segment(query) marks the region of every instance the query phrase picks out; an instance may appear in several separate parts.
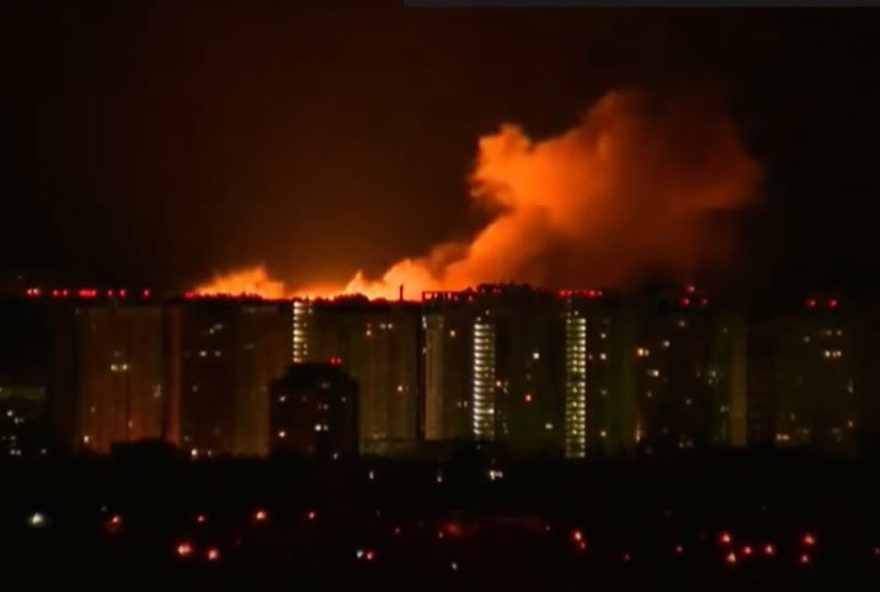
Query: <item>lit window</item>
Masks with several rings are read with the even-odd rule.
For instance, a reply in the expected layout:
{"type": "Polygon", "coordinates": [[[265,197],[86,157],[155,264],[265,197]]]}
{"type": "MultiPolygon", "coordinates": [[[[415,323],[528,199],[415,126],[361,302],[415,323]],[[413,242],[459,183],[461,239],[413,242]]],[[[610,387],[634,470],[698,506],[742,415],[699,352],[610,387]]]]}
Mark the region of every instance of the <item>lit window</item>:
{"type": "Polygon", "coordinates": [[[534,360],[539,360],[540,358],[540,353],[538,352],[533,352],[532,356],[534,360]]]}

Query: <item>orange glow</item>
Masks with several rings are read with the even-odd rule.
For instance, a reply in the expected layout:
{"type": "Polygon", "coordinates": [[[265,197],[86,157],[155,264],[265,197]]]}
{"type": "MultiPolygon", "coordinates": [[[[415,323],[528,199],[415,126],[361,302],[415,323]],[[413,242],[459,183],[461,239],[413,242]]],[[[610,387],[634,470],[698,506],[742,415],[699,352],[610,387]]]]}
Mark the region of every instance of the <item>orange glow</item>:
{"type": "Polygon", "coordinates": [[[270,277],[267,270],[263,265],[253,267],[234,270],[228,273],[215,275],[211,281],[198,286],[192,292],[196,294],[206,296],[210,295],[239,296],[255,296],[271,299],[280,299],[288,296],[284,283],[270,277]]]}
{"type": "Polygon", "coordinates": [[[256,511],[254,515],[254,519],[259,522],[262,522],[267,520],[268,518],[268,514],[265,510],[261,509],[256,511]]]}
{"type": "Polygon", "coordinates": [[[802,538],[802,543],[804,546],[811,547],[816,545],[816,536],[811,533],[806,533],[802,538]]]}
{"type": "Polygon", "coordinates": [[[549,288],[559,281],[580,289],[583,285],[625,287],[637,282],[648,270],[663,269],[681,280],[725,260],[734,247],[733,233],[717,225],[717,214],[742,209],[757,198],[761,170],[745,151],[732,121],[707,97],[686,96],[660,97],[629,90],[609,93],[590,108],[573,128],[546,139],[533,139],[518,125],[505,124],[495,133],[479,138],[476,162],[468,179],[475,205],[495,213],[491,221],[468,240],[439,243],[422,255],[394,262],[380,278],[370,278],[358,271],[346,285],[293,288],[271,277],[264,266],[247,267],[217,276],[193,290],[197,295],[257,295],[268,298],[297,297],[310,298],[362,294],[372,299],[398,300],[403,289],[403,299],[419,300],[423,291],[460,290],[483,283],[518,281],[549,288]]]}
{"type": "Polygon", "coordinates": [[[459,537],[463,535],[463,530],[461,524],[457,522],[451,521],[444,524],[444,529],[447,534],[453,537],[459,537]]]}

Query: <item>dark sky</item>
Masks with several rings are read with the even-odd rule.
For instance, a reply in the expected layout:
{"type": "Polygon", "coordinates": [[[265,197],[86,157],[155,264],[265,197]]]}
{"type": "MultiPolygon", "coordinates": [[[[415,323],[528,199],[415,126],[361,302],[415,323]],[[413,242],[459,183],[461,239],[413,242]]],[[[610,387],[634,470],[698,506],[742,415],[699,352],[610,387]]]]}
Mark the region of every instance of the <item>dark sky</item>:
{"type": "Polygon", "coordinates": [[[757,287],[771,283],[831,285],[872,283],[880,258],[874,202],[880,195],[876,149],[880,122],[880,12],[851,10],[728,11],[704,10],[529,11],[401,9],[396,2],[317,2],[308,10],[301,3],[245,1],[13,2],[4,3],[0,20],[0,191],[2,196],[0,280],[5,286],[20,273],[31,283],[146,284],[169,289],[184,288],[220,269],[264,260],[275,273],[291,281],[344,279],[360,266],[375,274],[400,256],[421,254],[438,241],[467,234],[480,220],[469,208],[465,176],[476,153],[476,139],[506,121],[520,122],[534,135],[558,132],[573,124],[590,103],[611,88],[633,86],[656,89],[696,83],[721,87],[754,155],[766,169],[764,204],[748,216],[739,273],[757,287]]]}

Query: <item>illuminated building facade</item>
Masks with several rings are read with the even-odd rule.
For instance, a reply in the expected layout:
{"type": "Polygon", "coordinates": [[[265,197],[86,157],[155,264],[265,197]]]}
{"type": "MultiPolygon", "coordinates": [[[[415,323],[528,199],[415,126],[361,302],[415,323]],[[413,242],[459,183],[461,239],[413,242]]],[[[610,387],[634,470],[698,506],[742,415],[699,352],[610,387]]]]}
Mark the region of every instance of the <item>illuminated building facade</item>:
{"type": "MultiPolygon", "coordinates": [[[[471,378],[475,347],[474,321],[473,310],[468,304],[469,295],[465,293],[434,293],[424,301],[423,325],[424,337],[424,393],[423,432],[426,440],[466,440],[471,433],[471,403],[474,384],[471,378]]],[[[481,350],[481,358],[487,355],[486,347],[481,350]]]]}
{"type": "Polygon", "coordinates": [[[565,414],[566,356],[565,314],[559,300],[549,293],[526,286],[510,285],[487,285],[478,287],[474,295],[473,350],[472,431],[474,439],[500,442],[513,451],[530,454],[561,453],[565,442],[565,414]]]}
{"type": "Polygon", "coordinates": [[[635,350],[638,387],[638,443],[641,450],[649,453],[746,444],[746,357],[747,335],[745,321],[741,316],[716,310],[709,306],[709,299],[690,287],[680,295],[663,293],[653,298],[646,298],[640,313],[638,342],[635,350]]]}
{"type": "Polygon", "coordinates": [[[403,443],[416,441],[419,433],[421,358],[422,338],[420,306],[399,302],[371,302],[361,298],[348,298],[329,301],[318,301],[311,303],[310,327],[306,362],[338,364],[359,383],[359,432],[361,452],[381,455],[385,449],[403,443]]]}
{"type": "Polygon", "coordinates": [[[835,298],[823,300],[809,299],[801,313],[786,316],[776,324],[776,366],[777,388],[775,404],[775,445],[781,447],[811,447],[830,453],[846,453],[855,451],[858,445],[859,423],[861,404],[857,371],[858,360],[853,347],[854,327],[835,298]]]}
{"type": "Polygon", "coordinates": [[[72,311],[74,336],[73,347],[74,356],[75,442],[81,448],[101,452],[108,452],[112,444],[162,438],[164,434],[165,384],[163,349],[163,315],[161,307],[149,305],[125,305],[111,301],[101,304],[76,306],[72,311]]]}
{"type": "Polygon", "coordinates": [[[311,326],[312,304],[309,300],[297,299],[292,302],[292,339],[293,363],[301,363],[309,360],[309,345],[311,333],[311,326]]]}
{"type": "Polygon", "coordinates": [[[566,400],[566,457],[581,458],[585,456],[602,456],[625,455],[633,452],[636,438],[636,399],[635,366],[636,320],[630,309],[616,298],[597,291],[562,293],[566,303],[566,359],[574,362],[572,372],[567,369],[566,400]],[[581,399],[585,405],[582,412],[581,399]],[[582,396],[581,387],[586,391],[582,396]]]}
{"type": "Polygon", "coordinates": [[[170,355],[172,382],[179,386],[179,409],[180,445],[196,458],[223,454],[246,455],[265,455],[269,450],[269,383],[284,373],[292,357],[292,345],[290,337],[291,315],[289,303],[237,300],[206,300],[177,303],[170,312],[173,349],[170,355]],[[174,368],[174,359],[181,362],[174,368]]]}
{"type": "Polygon", "coordinates": [[[565,457],[570,458],[585,458],[587,451],[587,414],[587,319],[578,309],[570,304],[566,308],[565,327],[565,457]]]}
{"type": "Polygon", "coordinates": [[[359,449],[358,426],[358,385],[339,365],[302,363],[291,366],[284,377],[273,381],[270,388],[270,450],[288,452],[313,458],[334,460],[356,456],[359,449]]]}

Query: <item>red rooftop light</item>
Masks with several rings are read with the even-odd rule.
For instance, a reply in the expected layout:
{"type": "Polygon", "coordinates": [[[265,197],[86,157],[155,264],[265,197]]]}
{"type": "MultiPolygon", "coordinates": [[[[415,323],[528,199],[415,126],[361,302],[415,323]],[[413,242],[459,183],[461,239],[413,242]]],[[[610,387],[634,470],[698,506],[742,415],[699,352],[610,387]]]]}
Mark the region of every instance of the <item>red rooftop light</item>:
{"type": "Polygon", "coordinates": [[[180,557],[188,557],[192,555],[193,551],[193,546],[188,542],[182,542],[177,545],[175,550],[176,554],[180,557]]]}
{"type": "Polygon", "coordinates": [[[836,309],[838,306],[838,300],[833,298],[829,300],[827,304],[829,309],[836,309]]]}

